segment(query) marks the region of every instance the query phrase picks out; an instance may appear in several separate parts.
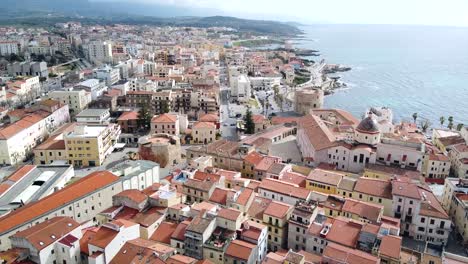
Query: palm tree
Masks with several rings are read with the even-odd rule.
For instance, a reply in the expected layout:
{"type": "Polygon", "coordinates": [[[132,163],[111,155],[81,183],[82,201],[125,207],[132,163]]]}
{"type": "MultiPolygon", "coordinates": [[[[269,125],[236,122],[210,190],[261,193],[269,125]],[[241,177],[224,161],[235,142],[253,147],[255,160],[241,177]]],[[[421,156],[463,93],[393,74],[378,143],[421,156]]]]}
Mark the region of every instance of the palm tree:
{"type": "Polygon", "coordinates": [[[448,128],[451,130],[453,127],[454,126],[453,121],[453,116],[449,116],[448,119],[449,124],[448,122],[448,128]]]}
{"type": "Polygon", "coordinates": [[[439,119],[441,125],[442,127],[445,121],[445,117],[441,116],[439,119]]]}
{"type": "Polygon", "coordinates": [[[413,113],[412,117],[413,117],[414,122],[415,124],[418,117],[418,113],[413,113]]]}
{"type": "Polygon", "coordinates": [[[463,123],[459,123],[456,128],[458,130],[456,131],[461,131],[461,130],[464,126],[464,124],[463,123]]]}

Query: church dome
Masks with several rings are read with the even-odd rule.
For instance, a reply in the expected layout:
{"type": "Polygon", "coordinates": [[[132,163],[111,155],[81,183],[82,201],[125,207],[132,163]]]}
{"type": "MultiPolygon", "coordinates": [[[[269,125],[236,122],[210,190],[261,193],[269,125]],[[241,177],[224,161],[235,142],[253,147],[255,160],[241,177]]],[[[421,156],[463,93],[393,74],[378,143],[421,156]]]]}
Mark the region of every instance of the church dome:
{"type": "Polygon", "coordinates": [[[357,130],[362,133],[366,133],[373,134],[378,133],[380,132],[377,124],[376,120],[370,117],[365,117],[360,123],[356,129],[357,130]]]}

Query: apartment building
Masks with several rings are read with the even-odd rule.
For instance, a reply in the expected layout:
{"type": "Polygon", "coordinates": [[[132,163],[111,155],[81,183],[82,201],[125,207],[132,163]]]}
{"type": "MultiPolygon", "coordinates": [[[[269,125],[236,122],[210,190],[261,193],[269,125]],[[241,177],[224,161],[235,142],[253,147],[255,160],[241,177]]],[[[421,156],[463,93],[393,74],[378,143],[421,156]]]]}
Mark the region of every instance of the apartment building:
{"type": "Polygon", "coordinates": [[[91,93],[91,99],[92,101],[96,100],[100,97],[106,92],[108,88],[104,83],[97,79],[89,79],[79,83],[75,86],[74,87],[75,90],[84,90],[87,92],[91,93]]]}
{"type": "Polygon", "coordinates": [[[78,222],[67,216],[61,216],[57,217],[54,217],[17,233],[10,237],[11,244],[13,248],[24,249],[27,253],[27,258],[35,263],[76,263],[81,261],[79,242],[82,236],[81,230],[81,226],[78,222]],[[77,248],[70,247],[72,245],[77,246],[77,248]]]}
{"type": "Polygon", "coordinates": [[[89,108],[78,113],[75,117],[77,122],[82,124],[93,125],[101,125],[108,124],[110,121],[110,113],[109,109],[105,109],[89,108]]]}
{"type": "Polygon", "coordinates": [[[392,182],[393,209],[394,213],[394,217],[401,219],[401,223],[403,235],[412,237],[417,240],[426,241],[435,244],[447,244],[448,237],[451,231],[452,222],[448,215],[436,197],[428,187],[408,181],[404,179],[393,180],[392,182]]]}
{"type": "Polygon", "coordinates": [[[15,54],[19,54],[21,50],[21,45],[19,42],[15,41],[0,41],[0,55],[4,56],[7,55],[15,54]]]}
{"type": "Polygon", "coordinates": [[[84,125],[80,124],[75,126],[74,130],[63,135],[67,155],[68,163],[76,167],[101,166],[108,155],[113,151],[120,134],[120,128],[117,124],[101,125],[84,125]]]}
{"type": "Polygon", "coordinates": [[[51,99],[59,101],[64,104],[67,104],[71,113],[75,114],[79,113],[87,107],[91,101],[91,93],[84,90],[74,90],[71,88],[67,90],[57,90],[49,92],[48,97],[51,99]]]}
{"type": "Polygon", "coordinates": [[[19,163],[32,153],[32,150],[46,138],[49,134],[60,126],[70,121],[68,106],[54,100],[45,100],[36,105],[21,111],[19,116],[15,117],[17,120],[13,119],[13,123],[0,129],[0,163],[7,164],[13,165],[19,163]]]}
{"type": "Polygon", "coordinates": [[[94,77],[104,82],[107,86],[111,86],[119,82],[120,78],[120,72],[118,68],[114,68],[106,64],[98,68],[94,69],[94,77]]]}
{"type": "Polygon", "coordinates": [[[465,144],[461,143],[463,144],[458,144],[453,147],[450,151],[449,154],[449,158],[451,162],[451,171],[458,177],[464,179],[468,179],[468,145],[466,142],[465,144]]]}
{"type": "Polygon", "coordinates": [[[291,205],[275,201],[270,202],[263,213],[263,224],[268,227],[268,249],[271,251],[277,251],[280,249],[287,249],[288,231],[288,221],[291,215],[293,210],[293,206],[291,205]]]}
{"type": "Polygon", "coordinates": [[[99,65],[103,63],[112,63],[112,44],[110,41],[106,41],[94,40],[85,45],[84,44],[85,53],[89,60],[93,63],[99,65]]]}
{"type": "Polygon", "coordinates": [[[11,243],[9,237],[18,232],[26,229],[57,216],[68,216],[78,222],[93,221],[95,216],[104,209],[112,206],[112,196],[122,191],[122,184],[118,177],[109,172],[102,171],[100,172],[95,172],[36,202],[20,208],[11,213],[0,218],[1,225],[0,226],[0,250],[5,250],[11,248],[11,243]]]}

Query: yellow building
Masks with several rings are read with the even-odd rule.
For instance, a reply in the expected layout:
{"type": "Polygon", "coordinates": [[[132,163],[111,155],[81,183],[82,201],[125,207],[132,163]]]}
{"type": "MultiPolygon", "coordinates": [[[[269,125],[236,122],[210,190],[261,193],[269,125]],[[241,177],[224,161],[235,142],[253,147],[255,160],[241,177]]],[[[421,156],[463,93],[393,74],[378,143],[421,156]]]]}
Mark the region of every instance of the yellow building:
{"type": "Polygon", "coordinates": [[[465,245],[468,245],[468,194],[462,193],[457,193],[453,195],[449,214],[452,218],[455,225],[455,229],[459,235],[460,234],[463,239],[465,245]]]}
{"type": "Polygon", "coordinates": [[[276,251],[281,248],[286,249],[287,247],[288,228],[287,224],[293,210],[293,206],[280,202],[272,201],[268,206],[264,212],[263,217],[263,224],[268,227],[268,246],[269,250],[276,251]]]}
{"type": "Polygon", "coordinates": [[[217,132],[216,125],[212,123],[208,122],[197,122],[193,125],[192,129],[192,133],[193,143],[198,144],[206,144],[214,142],[216,139],[216,134],[217,132]]]}
{"type": "Polygon", "coordinates": [[[310,172],[307,178],[307,182],[306,187],[309,190],[330,194],[337,194],[337,191],[339,183],[343,179],[344,175],[336,172],[327,171],[319,169],[315,169],[310,172]]]}
{"type": "Polygon", "coordinates": [[[354,199],[375,204],[384,206],[384,215],[393,217],[393,208],[392,189],[391,182],[389,181],[370,178],[360,177],[357,181],[352,195],[354,199]]]}
{"type": "Polygon", "coordinates": [[[115,124],[110,124],[108,125],[77,125],[74,130],[63,135],[64,139],[67,156],[69,164],[80,167],[95,166],[101,166],[108,155],[112,152],[120,134],[120,127],[115,124]]]}

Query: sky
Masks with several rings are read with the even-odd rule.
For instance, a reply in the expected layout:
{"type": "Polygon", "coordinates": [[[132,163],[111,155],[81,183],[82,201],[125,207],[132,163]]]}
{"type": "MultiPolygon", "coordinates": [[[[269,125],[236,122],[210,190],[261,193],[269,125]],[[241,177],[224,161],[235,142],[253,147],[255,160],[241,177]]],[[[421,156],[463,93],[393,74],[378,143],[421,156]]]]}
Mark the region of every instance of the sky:
{"type": "Polygon", "coordinates": [[[363,24],[405,24],[430,25],[468,26],[468,0],[123,0],[125,1],[163,4],[189,8],[212,9],[219,11],[220,15],[230,15],[244,18],[267,19],[286,21],[295,21],[305,23],[340,23],[363,24]]]}

